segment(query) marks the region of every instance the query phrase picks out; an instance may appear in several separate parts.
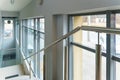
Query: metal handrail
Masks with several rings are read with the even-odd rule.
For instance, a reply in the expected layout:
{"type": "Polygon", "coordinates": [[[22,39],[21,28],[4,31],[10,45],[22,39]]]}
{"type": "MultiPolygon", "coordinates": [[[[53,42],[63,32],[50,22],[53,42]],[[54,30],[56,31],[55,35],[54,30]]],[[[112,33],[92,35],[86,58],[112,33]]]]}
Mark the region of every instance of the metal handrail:
{"type": "Polygon", "coordinates": [[[46,33],[42,32],[39,30],[32,28],[28,27],[23,25],[23,27],[28,29],[31,30],[39,32],[43,34],[44,34],[46,33]]]}
{"type": "Polygon", "coordinates": [[[90,31],[94,31],[100,33],[115,34],[120,34],[120,28],[106,28],[102,27],[90,26],[82,26],[81,29],[83,30],[90,31]]]}
{"type": "Polygon", "coordinates": [[[64,35],[60,38],[48,45],[44,48],[40,50],[39,50],[36,52],[32,54],[24,59],[25,60],[41,52],[55,45],[64,39],[75,33],[81,29],[82,28],[78,26],[78,27],[73,30],[70,32],[64,35]]]}
{"type": "MultiPolygon", "coordinates": [[[[30,62],[27,60],[25,60],[28,65],[29,65],[30,71],[32,71],[33,74],[36,78],[36,75],[31,66],[30,62]]],[[[24,61],[25,57],[22,51],[21,52],[23,59],[24,61]]]]}
{"type": "Polygon", "coordinates": [[[83,26],[81,27],[79,26],[70,32],[64,35],[60,38],[52,43],[46,47],[40,50],[39,50],[31,55],[25,58],[26,59],[27,59],[39,53],[40,52],[45,50],[48,49],[48,48],[53,46],[59,42],[73,34],[78,31],[81,30],[93,31],[101,33],[114,34],[120,34],[120,28],[105,28],[101,27],[89,26],[83,26]]]}

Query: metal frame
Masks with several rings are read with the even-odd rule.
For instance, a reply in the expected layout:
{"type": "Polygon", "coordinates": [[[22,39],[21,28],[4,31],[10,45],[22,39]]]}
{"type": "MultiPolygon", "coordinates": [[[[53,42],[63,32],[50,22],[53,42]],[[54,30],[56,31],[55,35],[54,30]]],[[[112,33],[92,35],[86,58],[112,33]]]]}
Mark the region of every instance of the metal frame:
{"type": "MultiPolygon", "coordinates": [[[[106,80],[116,80],[116,76],[115,75],[116,73],[114,69],[117,67],[114,66],[115,64],[111,57],[114,53],[115,51],[115,49],[114,50],[111,48],[115,48],[115,43],[115,39],[114,35],[107,34],[106,40],[107,42],[106,41],[107,46],[106,47],[107,51],[106,62],[106,71],[107,69],[106,74],[106,80]],[[114,47],[112,47],[113,45],[114,47]]],[[[115,28],[115,23],[111,21],[114,21],[115,15],[111,13],[113,12],[108,11],[107,12],[106,16],[107,14],[107,25],[106,23],[107,28],[115,28]]]]}
{"type": "MultiPolygon", "coordinates": [[[[38,61],[37,66],[37,72],[39,79],[40,77],[40,54],[38,54],[37,59],[37,63],[38,61]]],[[[40,35],[38,31],[37,33],[37,37],[38,35],[37,40],[37,45],[38,43],[37,48],[38,51],[40,48],[40,37],[39,39],[40,35]]],[[[40,18],[37,18],[37,29],[40,30],[40,22],[39,24],[40,18]]]]}
{"type": "MultiPolygon", "coordinates": [[[[97,51],[94,49],[83,45],[73,42],[70,43],[70,44],[81,48],[89,51],[93,53],[95,53],[97,51]]],[[[106,57],[106,53],[104,52],[102,52],[102,56],[106,57]]]]}
{"type": "MultiPolygon", "coordinates": [[[[72,36],[71,34],[71,37],[68,37],[68,76],[68,80],[73,80],[73,46],[69,44],[69,42],[73,41],[72,36]]],[[[68,26],[68,32],[69,32],[73,29],[72,25],[73,27],[72,16],[68,16],[68,24],[69,28],[68,26]]]]}
{"type": "Polygon", "coordinates": [[[116,13],[120,13],[120,9],[115,9],[117,10],[108,10],[98,11],[92,12],[94,11],[90,12],[77,13],[73,14],[75,13],[69,14],[68,13],[69,18],[71,16],[79,16],[92,15],[97,15],[106,14],[107,12],[116,13]]]}

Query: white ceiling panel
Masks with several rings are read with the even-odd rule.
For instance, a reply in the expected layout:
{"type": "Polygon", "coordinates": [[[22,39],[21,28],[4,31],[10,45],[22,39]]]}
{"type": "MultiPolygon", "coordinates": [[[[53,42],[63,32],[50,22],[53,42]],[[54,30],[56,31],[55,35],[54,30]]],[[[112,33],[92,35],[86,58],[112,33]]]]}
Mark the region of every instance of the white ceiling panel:
{"type": "Polygon", "coordinates": [[[0,0],[0,10],[5,11],[19,11],[29,4],[32,0],[14,0],[14,2],[15,3],[11,4],[11,0],[0,0]]]}

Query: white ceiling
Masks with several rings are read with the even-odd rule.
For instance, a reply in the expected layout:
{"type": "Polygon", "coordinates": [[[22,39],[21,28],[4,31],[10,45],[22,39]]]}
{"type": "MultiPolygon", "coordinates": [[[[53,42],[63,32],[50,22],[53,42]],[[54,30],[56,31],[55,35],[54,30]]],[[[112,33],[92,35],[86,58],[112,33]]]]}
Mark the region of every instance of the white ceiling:
{"type": "Polygon", "coordinates": [[[33,0],[14,0],[14,4],[11,4],[11,0],[0,0],[0,10],[3,11],[20,11],[22,9],[32,1],[33,0]]]}

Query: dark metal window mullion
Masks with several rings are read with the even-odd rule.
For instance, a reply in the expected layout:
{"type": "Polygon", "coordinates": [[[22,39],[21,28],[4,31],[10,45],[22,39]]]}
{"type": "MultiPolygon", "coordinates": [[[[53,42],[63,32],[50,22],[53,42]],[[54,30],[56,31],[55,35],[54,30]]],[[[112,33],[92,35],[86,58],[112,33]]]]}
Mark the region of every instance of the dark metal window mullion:
{"type": "MultiPolygon", "coordinates": [[[[116,74],[115,70],[116,66],[115,68],[115,63],[112,59],[112,55],[115,54],[115,35],[113,35],[107,34],[106,40],[107,42],[106,41],[107,45],[106,47],[107,51],[107,53],[106,57],[107,55],[106,60],[106,80],[116,80],[115,74],[116,74]]],[[[111,13],[113,12],[109,11],[106,11],[107,15],[106,13],[107,17],[107,25],[106,23],[107,28],[115,28],[115,15],[111,13]]]]}
{"type": "MultiPolygon", "coordinates": [[[[74,67],[73,58],[73,46],[69,44],[68,43],[69,48],[68,46],[68,67],[69,65],[68,70],[68,80],[73,80],[74,75],[73,77],[74,72],[73,69],[74,69],[73,65],[74,67]]],[[[68,32],[72,30],[73,28],[73,18],[74,17],[70,16],[68,18],[68,24],[69,28],[68,26],[68,32]]],[[[68,42],[74,41],[73,40],[73,36],[71,36],[68,38],[68,42]]]]}
{"type": "MultiPolygon", "coordinates": [[[[34,66],[33,64],[34,68],[34,71],[35,75],[36,75],[37,72],[36,67],[37,63],[36,65],[37,59],[36,61],[37,57],[36,55],[32,57],[35,57],[33,58],[33,62],[34,66]]],[[[33,40],[34,42],[33,41],[34,47],[34,52],[38,51],[36,49],[36,31],[34,29],[33,34],[34,32],[34,36],[33,40]]],[[[36,25],[35,18],[33,20],[33,24],[34,24],[33,28],[36,29],[36,25]]],[[[36,76],[35,76],[35,77],[36,77],[36,76]]]]}
{"type": "MultiPolygon", "coordinates": [[[[37,58],[37,70],[38,70],[37,74],[40,79],[40,54],[40,53],[36,55],[38,55],[37,58]]],[[[37,32],[37,50],[40,50],[40,32],[37,32]]],[[[37,30],[40,30],[40,18],[37,18],[37,30]]]]}

